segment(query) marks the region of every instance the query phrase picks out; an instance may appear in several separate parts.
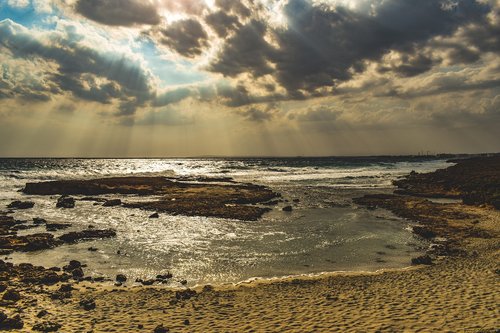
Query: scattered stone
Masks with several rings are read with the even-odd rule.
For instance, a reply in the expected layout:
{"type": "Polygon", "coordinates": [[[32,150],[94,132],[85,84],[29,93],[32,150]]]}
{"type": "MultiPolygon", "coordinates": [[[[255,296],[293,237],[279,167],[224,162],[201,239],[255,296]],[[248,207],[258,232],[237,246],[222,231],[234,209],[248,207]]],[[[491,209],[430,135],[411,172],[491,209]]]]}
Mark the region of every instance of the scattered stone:
{"type": "Polygon", "coordinates": [[[183,323],[185,324],[183,325],[190,325],[190,321],[187,319],[185,319],[183,323]]]}
{"type": "Polygon", "coordinates": [[[293,202],[298,203],[300,202],[300,199],[296,198],[298,199],[293,199],[293,202]]]}
{"type": "Polygon", "coordinates": [[[94,247],[89,247],[87,250],[91,252],[95,252],[99,250],[98,249],[94,247]]]}
{"type": "Polygon", "coordinates": [[[209,285],[205,285],[202,290],[202,292],[210,292],[214,291],[214,290],[213,286],[209,285]]]}
{"type": "Polygon", "coordinates": [[[59,198],[58,199],[56,205],[57,208],[74,208],[75,206],[75,199],[66,195],[64,195],[59,198]]]}
{"type": "Polygon", "coordinates": [[[16,302],[20,300],[21,298],[21,297],[20,293],[15,290],[11,289],[8,289],[4,294],[2,298],[3,300],[8,301],[16,302]]]}
{"type": "Polygon", "coordinates": [[[0,283],[0,293],[5,291],[7,289],[7,285],[3,283],[0,283]]]}
{"type": "Polygon", "coordinates": [[[75,269],[71,272],[74,279],[79,279],[84,277],[84,273],[82,269],[83,268],[77,268],[75,269]]]}
{"type": "Polygon", "coordinates": [[[112,199],[104,202],[102,206],[107,207],[109,207],[120,206],[122,203],[120,199],[112,199]]]}
{"type": "Polygon", "coordinates": [[[63,270],[69,272],[81,267],[82,267],[82,263],[76,260],[71,260],[68,265],[63,266],[63,270]]]}
{"type": "Polygon", "coordinates": [[[29,209],[34,207],[35,203],[30,201],[21,201],[17,200],[12,202],[6,207],[13,209],[29,209]]]}
{"type": "Polygon", "coordinates": [[[47,231],[51,231],[51,232],[60,230],[65,229],[71,227],[71,224],[59,223],[51,223],[45,225],[47,231]]]}
{"type": "Polygon", "coordinates": [[[286,206],[282,208],[283,211],[290,212],[293,210],[292,206],[286,206]]]}
{"type": "Polygon", "coordinates": [[[153,331],[153,333],[168,333],[169,331],[169,329],[163,326],[163,324],[157,326],[156,327],[153,331]]]}
{"type": "Polygon", "coordinates": [[[70,284],[62,284],[59,289],[60,292],[71,292],[73,289],[72,285],[70,284]]]}
{"type": "Polygon", "coordinates": [[[424,226],[417,225],[412,228],[414,233],[426,239],[430,239],[436,237],[436,233],[429,228],[425,226],[424,226]]]}
{"type": "Polygon", "coordinates": [[[145,286],[149,286],[155,284],[153,283],[157,281],[153,279],[148,279],[150,280],[140,280],[140,283],[145,286]]]}
{"type": "Polygon", "coordinates": [[[180,283],[182,285],[187,285],[188,281],[186,280],[181,280],[180,283]]]}
{"type": "Polygon", "coordinates": [[[50,332],[55,332],[59,330],[62,326],[60,324],[52,322],[42,322],[44,323],[39,323],[34,325],[32,329],[33,331],[50,332]]]}
{"type": "Polygon", "coordinates": [[[166,274],[161,274],[156,276],[156,279],[161,280],[167,280],[172,278],[174,276],[169,272],[166,274]]]}
{"type": "Polygon", "coordinates": [[[38,312],[36,316],[38,317],[36,318],[41,318],[47,315],[48,313],[48,311],[44,310],[42,310],[38,312]]]}
{"type": "Polygon", "coordinates": [[[188,289],[181,291],[176,291],[175,294],[175,298],[178,300],[188,300],[193,297],[197,295],[196,291],[188,288],[188,289]]]}
{"type": "Polygon", "coordinates": [[[127,277],[123,274],[118,274],[117,276],[116,274],[116,278],[115,280],[120,283],[123,283],[127,281],[127,277]]]}
{"type": "Polygon", "coordinates": [[[79,305],[84,308],[84,310],[88,311],[92,310],[96,308],[96,305],[94,299],[84,299],[79,302],[79,305]]]}
{"type": "Polygon", "coordinates": [[[430,256],[428,255],[425,255],[414,258],[412,258],[411,261],[412,265],[432,265],[432,260],[430,256]]]}
{"type": "Polygon", "coordinates": [[[10,318],[4,318],[6,319],[0,321],[0,330],[8,330],[21,329],[24,327],[24,323],[19,315],[15,315],[14,317],[10,318]]]}
{"type": "Polygon", "coordinates": [[[138,329],[143,329],[144,327],[144,325],[142,324],[138,324],[138,329]]]}
{"type": "Polygon", "coordinates": [[[154,213],[150,215],[149,218],[159,218],[159,214],[158,213],[154,213]]]}
{"type": "Polygon", "coordinates": [[[45,219],[41,218],[33,218],[33,223],[36,225],[46,224],[47,221],[45,219]]]}

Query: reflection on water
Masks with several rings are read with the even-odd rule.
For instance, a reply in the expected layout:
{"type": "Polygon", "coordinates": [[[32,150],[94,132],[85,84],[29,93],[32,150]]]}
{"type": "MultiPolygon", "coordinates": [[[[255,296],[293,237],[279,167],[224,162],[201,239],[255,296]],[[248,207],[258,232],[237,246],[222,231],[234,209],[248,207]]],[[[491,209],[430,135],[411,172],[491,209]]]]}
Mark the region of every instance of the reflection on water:
{"type": "Polygon", "coordinates": [[[115,228],[119,235],[114,239],[98,240],[60,247],[56,249],[37,253],[19,253],[12,256],[14,262],[31,262],[46,266],[61,266],[73,258],[88,264],[86,272],[96,275],[113,276],[119,272],[132,277],[148,278],[169,271],[179,279],[187,279],[191,284],[204,283],[237,282],[254,277],[269,277],[343,270],[374,270],[382,268],[407,266],[421,244],[406,228],[407,223],[382,210],[369,211],[352,205],[351,198],[372,191],[387,191],[393,178],[413,170],[429,171],[446,165],[441,161],[399,161],[387,164],[382,161],[357,163],[316,161],[315,165],[300,160],[276,160],[264,162],[257,160],[190,160],[36,160],[32,161],[0,160],[0,208],[17,197],[36,201],[35,209],[16,212],[15,217],[26,220],[41,217],[55,223],[71,222],[75,231],[93,225],[100,228],[115,228]],[[244,181],[253,181],[270,186],[291,202],[281,204],[258,222],[244,222],[213,218],[160,215],[160,219],[148,219],[150,212],[120,207],[103,207],[79,201],[74,209],[54,209],[57,196],[49,197],[25,196],[15,191],[29,181],[74,177],[81,178],[126,174],[128,173],[176,175],[225,175],[244,181]],[[290,214],[280,210],[284,204],[292,204],[295,208],[290,214]],[[98,248],[96,252],[87,251],[89,247],[98,248]]]}

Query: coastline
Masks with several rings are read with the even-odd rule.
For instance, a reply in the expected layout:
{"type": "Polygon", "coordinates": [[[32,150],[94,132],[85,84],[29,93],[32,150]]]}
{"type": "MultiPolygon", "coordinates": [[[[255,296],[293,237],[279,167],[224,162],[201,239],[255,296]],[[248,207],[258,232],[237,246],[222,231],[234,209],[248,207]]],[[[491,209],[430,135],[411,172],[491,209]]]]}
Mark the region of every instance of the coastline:
{"type": "MultiPolygon", "coordinates": [[[[461,218],[445,220],[452,233],[457,225],[484,230],[485,233],[457,233],[451,245],[460,251],[432,252],[434,265],[417,265],[399,269],[386,269],[373,272],[328,272],[316,274],[264,279],[227,285],[201,286],[192,289],[174,289],[154,286],[128,287],[117,287],[96,283],[72,284],[66,297],[53,298],[61,293],[62,282],[49,286],[9,281],[9,288],[16,287],[21,299],[12,303],[2,302],[2,309],[9,318],[19,315],[23,322],[23,331],[28,331],[37,324],[58,324],[62,332],[151,332],[160,325],[174,332],[249,332],[272,331],[302,332],[307,331],[330,332],[355,332],[360,331],[377,332],[420,332],[439,331],[496,332],[500,326],[498,305],[500,301],[499,269],[500,249],[498,238],[500,223],[500,212],[489,206],[468,206],[461,203],[442,204],[434,203],[445,210],[427,210],[425,217],[430,219],[428,226],[453,210],[461,218]],[[95,308],[86,310],[82,303],[86,300],[93,300],[95,308]],[[41,310],[49,312],[40,317],[41,310]]],[[[404,197],[411,211],[415,212],[413,204],[421,202],[404,197]]],[[[415,214],[414,219],[422,218],[420,214],[415,214]]]]}

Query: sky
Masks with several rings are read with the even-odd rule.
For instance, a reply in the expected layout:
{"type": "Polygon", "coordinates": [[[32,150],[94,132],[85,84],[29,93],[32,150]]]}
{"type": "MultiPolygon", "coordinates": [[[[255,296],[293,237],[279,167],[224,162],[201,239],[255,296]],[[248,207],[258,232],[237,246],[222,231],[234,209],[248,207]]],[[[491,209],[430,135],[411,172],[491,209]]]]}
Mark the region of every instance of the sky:
{"type": "Polygon", "coordinates": [[[4,0],[0,0],[0,157],[141,157],[202,156],[309,156],[500,152],[500,0],[4,0]]]}

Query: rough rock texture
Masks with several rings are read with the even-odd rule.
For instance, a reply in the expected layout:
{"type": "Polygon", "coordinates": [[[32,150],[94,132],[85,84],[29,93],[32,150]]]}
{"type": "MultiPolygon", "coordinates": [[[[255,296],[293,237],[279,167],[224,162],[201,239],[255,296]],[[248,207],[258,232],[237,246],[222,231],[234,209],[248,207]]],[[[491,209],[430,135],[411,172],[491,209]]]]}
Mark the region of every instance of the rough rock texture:
{"type": "Polygon", "coordinates": [[[429,173],[421,174],[413,172],[405,178],[393,182],[399,188],[394,193],[408,195],[429,197],[456,198],[462,199],[465,204],[474,205],[489,204],[500,210],[500,156],[495,156],[491,157],[483,157],[458,160],[452,160],[456,165],[429,173]]]}
{"type": "Polygon", "coordinates": [[[104,229],[102,230],[94,229],[85,230],[76,232],[70,232],[59,237],[58,239],[66,243],[74,243],[83,240],[101,238],[110,238],[116,236],[116,231],[112,229],[104,229]]]}
{"type": "Polygon", "coordinates": [[[256,220],[270,209],[251,205],[263,203],[275,198],[278,194],[265,187],[251,184],[241,184],[229,183],[221,184],[210,180],[200,184],[199,179],[188,181],[184,179],[176,179],[161,177],[116,177],[110,178],[87,180],[73,180],[36,183],[27,183],[23,191],[28,194],[43,195],[52,195],[56,194],[69,195],[86,195],[90,196],[104,194],[121,194],[154,195],[162,196],[161,200],[145,202],[134,202],[124,203],[122,206],[190,216],[208,216],[246,220],[256,220]]]}

